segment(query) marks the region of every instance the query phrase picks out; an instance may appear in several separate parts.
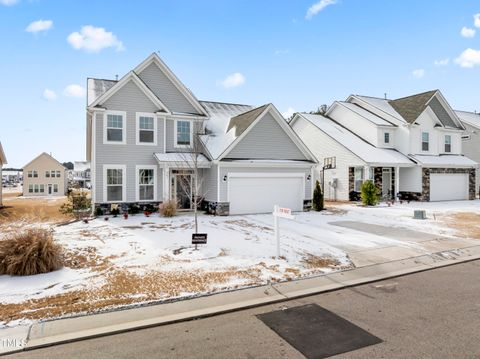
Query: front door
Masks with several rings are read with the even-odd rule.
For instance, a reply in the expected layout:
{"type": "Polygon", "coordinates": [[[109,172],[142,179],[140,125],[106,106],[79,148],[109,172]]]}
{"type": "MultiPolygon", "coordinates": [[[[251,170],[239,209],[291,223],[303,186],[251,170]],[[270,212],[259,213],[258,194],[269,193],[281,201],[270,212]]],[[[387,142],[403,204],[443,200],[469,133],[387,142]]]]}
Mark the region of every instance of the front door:
{"type": "Polygon", "coordinates": [[[48,195],[52,195],[52,184],[48,184],[48,195]]]}
{"type": "Polygon", "coordinates": [[[392,185],[392,175],[391,168],[383,168],[382,171],[382,197],[391,199],[392,197],[391,193],[392,185]]]}
{"type": "Polygon", "coordinates": [[[193,178],[193,174],[188,171],[172,170],[171,177],[172,182],[171,195],[172,199],[176,201],[179,210],[189,210],[193,209],[192,200],[193,195],[194,191],[193,178]]]}

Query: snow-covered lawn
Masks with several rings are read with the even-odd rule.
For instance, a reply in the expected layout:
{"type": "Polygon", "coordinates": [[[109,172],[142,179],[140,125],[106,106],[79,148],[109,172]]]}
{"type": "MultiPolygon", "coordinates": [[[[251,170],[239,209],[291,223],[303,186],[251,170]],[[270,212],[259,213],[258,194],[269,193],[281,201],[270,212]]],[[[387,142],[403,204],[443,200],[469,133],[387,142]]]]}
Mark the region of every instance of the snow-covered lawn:
{"type": "MultiPolygon", "coordinates": [[[[143,215],[130,216],[126,221],[123,217],[111,218],[107,221],[101,218],[86,223],[80,222],[54,228],[55,239],[66,248],[66,268],[48,274],[26,277],[0,276],[0,326],[17,324],[22,320],[34,320],[85,313],[155,301],[171,300],[198,295],[314,275],[350,268],[352,264],[348,256],[350,251],[390,246],[415,247],[418,243],[397,240],[337,226],[331,223],[342,221],[351,221],[453,236],[458,234],[458,229],[448,225],[444,218],[464,213],[478,215],[480,211],[479,201],[442,203],[417,203],[369,208],[353,205],[337,205],[324,212],[297,213],[295,220],[281,220],[281,258],[277,258],[272,214],[224,217],[200,216],[199,225],[200,232],[208,233],[208,244],[199,246],[197,251],[191,244],[193,221],[192,215],[182,215],[172,218],[163,218],[156,215],[147,218],[143,215]],[[414,209],[426,209],[429,219],[422,221],[412,219],[414,209]]],[[[18,222],[2,225],[0,236],[19,227],[18,222]]]]}

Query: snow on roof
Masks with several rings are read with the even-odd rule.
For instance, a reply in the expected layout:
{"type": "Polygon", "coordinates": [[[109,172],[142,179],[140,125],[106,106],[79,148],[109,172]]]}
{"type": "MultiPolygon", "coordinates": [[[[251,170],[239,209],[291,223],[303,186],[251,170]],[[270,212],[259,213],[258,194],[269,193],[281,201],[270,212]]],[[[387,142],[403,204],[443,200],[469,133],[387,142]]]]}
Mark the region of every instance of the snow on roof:
{"type": "Polygon", "coordinates": [[[214,159],[218,158],[225,149],[236,139],[235,132],[235,128],[228,129],[231,118],[248,111],[252,110],[255,107],[248,105],[234,104],[204,101],[200,101],[201,105],[205,108],[210,119],[206,123],[206,129],[207,135],[200,136],[202,141],[210,154],[214,159]]]}
{"type": "Polygon", "coordinates": [[[342,105],[352,111],[371,122],[377,125],[383,126],[387,126],[396,127],[396,126],[382,118],[356,104],[347,102],[338,102],[342,105]]]}
{"type": "MultiPolygon", "coordinates": [[[[171,152],[173,153],[154,153],[154,158],[161,164],[165,163],[170,164],[186,164],[191,165],[195,158],[195,154],[187,153],[171,152]]],[[[203,154],[198,154],[197,163],[198,163],[198,167],[202,168],[206,167],[210,167],[210,162],[203,154]]]]}
{"type": "Polygon", "coordinates": [[[91,78],[87,78],[87,105],[89,106],[98,98],[106,92],[115,85],[119,81],[113,80],[99,79],[91,78]]]}
{"type": "Polygon", "coordinates": [[[455,111],[456,115],[458,116],[461,121],[465,123],[480,129],[480,114],[471,112],[463,111],[455,111]]]}
{"type": "Polygon", "coordinates": [[[414,166],[414,164],[409,158],[394,149],[390,149],[378,148],[366,142],[352,132],[341,126],[332,120],[323,116],[307,114],[302,113],[300,115],[329,136],[366,162],[370,164],[385,164],[414,166]]]}
{"type": "Polygon", "coordinates": [[[446,167],[474,167],[479,164],[469,158],[462,155],[441,155],[437,156],[433,155],[410,155],[410,157],[416,162],[422,165],[446,167]]]}
{"type": "Polygon", "coordinates": [[[406,122],[400,114],[390,105],[389,100],[378,98],[359,95],[353,95],[356,97],[368,103],[382,111],[395,118],[399,120],[399,121],[406,122]]]}
{"type": "Polygon", "coordinates": [[[86,161],[75,161],[74,164],[74,171],[85,171],[90,169],[90,162],[86,161]]]}

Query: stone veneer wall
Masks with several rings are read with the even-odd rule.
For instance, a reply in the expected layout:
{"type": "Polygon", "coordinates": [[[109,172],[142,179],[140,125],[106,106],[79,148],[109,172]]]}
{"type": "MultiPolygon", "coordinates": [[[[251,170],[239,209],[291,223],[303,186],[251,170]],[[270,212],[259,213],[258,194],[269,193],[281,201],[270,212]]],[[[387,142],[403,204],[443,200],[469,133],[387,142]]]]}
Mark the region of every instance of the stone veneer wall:
{"type": "Polygon", "coordinates": [[[430,174],[435,173],[469,173],[469,199],[472,200],[476,198],[475,187],[475,177],[476,179],[475,169],[451,168],[422,168],[422,194],[421,201],[430,201],[430,174]]]}
{"type": "Polygon", "coordinates": [[[383,175],[383,169],[386,168],[390,168],[391,170],[391,190],[390,188],[391,194],[391,199],[395,199],[396,195],[395,190],[395,168],[393,167],[374,167],[374,183],[381,193],[382,189],[383,175]]]}
{"type": "Polygon", "coordinates": [[[353,191],[354,189],[354,167],[349,167],[349,184],[348,189],[349,187],[349,193],[353,191]]]}

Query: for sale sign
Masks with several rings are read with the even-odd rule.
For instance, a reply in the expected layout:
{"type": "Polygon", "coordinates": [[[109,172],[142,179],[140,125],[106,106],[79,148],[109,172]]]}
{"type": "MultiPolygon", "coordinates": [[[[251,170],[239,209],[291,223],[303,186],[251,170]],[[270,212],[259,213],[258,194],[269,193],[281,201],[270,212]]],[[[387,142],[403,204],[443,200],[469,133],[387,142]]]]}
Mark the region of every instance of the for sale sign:
{"type": "Polygon", "coordinates": [[[196,233],[192,234],[192,244],[196,244],[194,245],[201,244],[206,244],[207,242],[207,234],[205,233],[196,233]]]}

